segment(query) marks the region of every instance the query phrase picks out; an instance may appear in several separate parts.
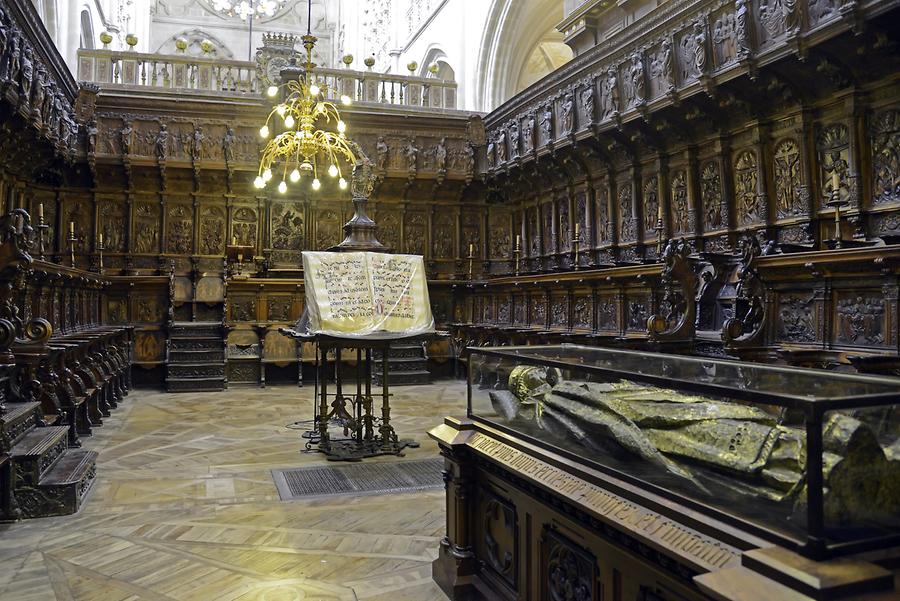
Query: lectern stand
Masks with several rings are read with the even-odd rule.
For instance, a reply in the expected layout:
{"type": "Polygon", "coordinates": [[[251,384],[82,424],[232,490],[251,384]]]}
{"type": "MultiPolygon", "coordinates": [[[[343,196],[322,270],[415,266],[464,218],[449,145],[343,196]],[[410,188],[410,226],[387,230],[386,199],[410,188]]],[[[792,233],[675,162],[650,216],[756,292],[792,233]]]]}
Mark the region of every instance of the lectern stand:
{"type": "Polygon", "coordinates": [[[310,443],[331,460],[353,461],[381,455],[400,455],[406,447],[419,447],[418,443],[410,439],[399,439],[391,423],[388,354],[391,343],[418,336],[390,336],[344,337],[320,334],[304,334],[292,329],[282,328],[281,333],[297,339],[315,342],[317,346],[316,384],[317,406],[314,437],[310,443]],[[380,415],[376,415],[375,401],[378,394],[373,395],[372,382],[374,367],[373,353],[381,350],[382,371],[380,415]],[[356,361],[355,370],[355,386],[345,386],[344,377],[344,359],[355,352],[356,361]],[[329,392],[328,380],[329,372],[327,358],[329,351],[334,351],[334,392],[329,392]],[[344,438],[336,439],[331,436],[329,426],[336,423],[343,426],[344,438]]]}

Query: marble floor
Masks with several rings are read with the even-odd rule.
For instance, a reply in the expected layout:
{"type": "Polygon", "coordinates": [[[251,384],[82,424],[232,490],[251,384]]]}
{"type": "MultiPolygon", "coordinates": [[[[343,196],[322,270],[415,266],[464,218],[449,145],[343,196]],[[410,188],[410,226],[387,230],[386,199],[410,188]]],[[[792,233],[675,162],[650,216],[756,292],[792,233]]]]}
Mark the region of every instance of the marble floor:
{"type": "MultiPolygon", "coordinates": [[[[0,527],[0,600],[5,601],[208,601],[353,601],[434,601],[447,599],[431,580],[431,568],[444,528],[444,491],[281,502],[269,470],[326,463],[322,455],[301,453],[299,431],[286,428],[286,424],[311,416],[312,389],[287,386],[264,389],[234,388],[224,392],[170,394],[135,390],[84,446],[100,451],[98,475],[85,507],[75,516],[30,520],[0,527]]],[[[446,414],[464,414],[465,387],[460,383],[397,388],[393,405],[397,434],[419,440],[421,448],[410,450],[406,457],[434,456],[438,449],[425,433],[446,414]]],[[[367,460],[404,461],[393,457],[367,460]]]]}

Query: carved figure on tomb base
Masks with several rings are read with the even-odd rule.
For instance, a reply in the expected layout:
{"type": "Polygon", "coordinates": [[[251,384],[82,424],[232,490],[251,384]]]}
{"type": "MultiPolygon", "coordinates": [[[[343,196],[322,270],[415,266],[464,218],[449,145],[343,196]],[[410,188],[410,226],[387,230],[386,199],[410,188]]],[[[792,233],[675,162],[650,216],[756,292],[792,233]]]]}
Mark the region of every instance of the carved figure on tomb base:
{"type": "Polygon", "coordinates": [[[447,169],[447,155],[446,138],[442,137],[435,149],[435,164],[436,170],[440,173],[445,173],[447,169]]]}
{"type": "Polygon", "coordinates": [[[612,65],[607,72],[607,76],[604,82],[603,89],[603,100],[602,98],[603,113],[600,119],[605,120],[611,118],[619,113],[619,94],[616,68],[612,65]]]}
{"type": "Polygon", "coordinates": [[[549,105],[545,105],[540,120],[540,131],[542,139],[546,142],[552,141],[552,111],[549,105]]]}
{"type": "Polygon", "coordinates": [[[389,148],[383,136],[379,136],[376,143],[376,165],[379,170],[382,171],[386,170],[388,157],[389,148]]]}
{"type": "Polygon", "coordinates": [[[228,127],[223,138],[222,146],[224,159],[228,163],[232,163],[235,158],[235,153],[234,149],[235,143],[235,134],[232,128],[228,127]]]}
{"type": "Polygon", "coordinates": [[[744,57],[750,53],[750,15],[747,0],[736,0],[735,5],[735,25],[737,50],[738,56],[744,57]]]}
{"type": "Polygon", "coordinates": [[[562,106],[562,129],[564,134],[571,134],[574,126],[574,116],[573,112],[574,104],[573,95],[569,92],[565,97],[562,106]]]}
{"type": "Polygon", "coordinates": [[[165,160],[168,158],[169,150],[169,134],[166,123],[161,123],[159,132],[157,133],[155,141],[155,147],[156,155],[159,160],[165,160]]]}
{"type": "Polygon", "coordinates": [[[203,152],[204,135],[201,127],[197,126],[194,131],[191,140],[191,156],[194,161],[201,160],[203,152]]]}
{"type": "Polygon", "coordinates": [[[124,155],[130,155],[134,132],[132,124],[130,120],[126,120],[120,133],[121,139],[122,151],[124,155]]]}

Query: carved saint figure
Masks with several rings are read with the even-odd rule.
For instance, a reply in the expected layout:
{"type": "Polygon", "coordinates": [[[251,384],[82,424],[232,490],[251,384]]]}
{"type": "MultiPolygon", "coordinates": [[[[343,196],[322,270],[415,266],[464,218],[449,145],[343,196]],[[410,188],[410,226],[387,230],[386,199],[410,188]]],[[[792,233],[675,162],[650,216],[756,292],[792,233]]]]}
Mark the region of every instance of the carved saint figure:
{"type": "Polygon", "coordinates": [[[417,166],[418,148],[414,144],[414,138],[410,138],[404,149],[404,153],[406,157],[407,170],[412,173],[416,173],[417,166]]]}
{"type": "Polygon", "coordinates": [[[131,154],[131,148],[134,132],[132,124],[130,120],[126,120],[120,133],[121,137],[122,151],[125,156],[131,154]]]}
{"type": "Polygon", "coordinates": [[[841,155],[840,150],[832,150],[828,156],[822,169],[830,176],[824,187],[827,191],[829,196],[835,192],[840,193],[841,189],[848,187],[849,164],[841,155]],[[836,190],[834,184],[835,175],[838,185],[836,190]]]}
{"type": "Polygon", "coordinates": [[[506,136],[505,132],[501,130],[498,135],[496,143],[497,161],[498,166],[506,161],[506,136]]]}
{"type": "Polygon", "coordinates": [[[545,105],[540,118],[540,130],[541,138],[548,143],[552,138],[552,111],[549,105],[545,105]]]}
{"type": "Polygon", "coordinates": [[[382,171],[386,170],[388,157],[389,148],[383,136],[379,136],[376,143],[376,164],[379,170],[382,171]]]}
{"type": "Polygon", "coordinates": [[[191,141],[191,156],[194,161],[202,159],[202,153],[204,140],[204,136],[201,125],[195,128],[191,141]]]}
{"type": "Polygon", "coordinates": [[[607,76],[604,82],[603,89],[603,113],[600,119],[605,120],[618,114],[619,110],[619,94],[616,68],[612,65],[607,72],[607,76]]]}
{"type": "Polygon", "coordinates": [[[96,119],[92,119],[87,128],[87,152],[89,156],[94,156],[96,152],[98,135],[99,131],[97,124],[96,119]]]}
{"type": "Polygon", "coordinates": [[[31,46],[26,46],[22,54],[21,61],[19,88],[20,99],[27,103],[31,97],[31,89],[34,76],[34,71],[32,58],[33,56],[31,46]]]}
{"type": "Polygon", "coordinates": [[[16,83],[18,77],[20,66],[20,49],[21,39],[15,31],[10,37],[3,60],[1,73],[3,80],[16,83]]]}
{"type": "Polygon", "coordinates": [[[784,19],[786,32],[790,34],[796,33],[800,28],[800,12],[797,5],[798,4],[797,0],[782,0],[782,11],[784,19]]]}
{"type": "Polygon", "coordinates": [[[749,11],[747,4],[747,0],[736,0],[735,5],[735,23],[737,52],[739,57],[743,57],[749,54],[750,50],[749,11]]]}
{"type": "Polygon", "coordinates": [[[157,158],[161,160],[167,159],[169,152],[169,133],[167,129],[167,124],[161,122],[159,132],[157,133],[155,141],[155,149],[157,158]]]}
{"type": "Polygon", "coordinates": [[[564,134],[568,134],[572,133],[574,125],[574,116],[573,114],[574,102],[572,93],[566,93],[562,107],[562,130],[564,134]]]}
{"type": "Polygon", "coordinates": [[[533,113],[528,115],[522,137],[523,152],[529,153],[533,150],[534,144],[535,117],[533,113]]]}
{"type": "Polygon", "coordinates": [[[440,173],[446,172],[447,168],[447,155],[446,138],[442,137],[435,149],[435,162],[436,170],[440,173]]]}
{"type": "Polygon", "coordinates": [[[519,142],[520,136],[519,134],[518,117],[511,122],[509,133],[510,157],[514,159],[519,157],[519,142]]]}
{"type": "Polygon", "coordinates": [[[43,123],[42,109],[44,102],[45,90],[46,70],[42,65],[37,70],[32,88],[32,94],[30,104],[34,123],[43,123]]]}
{"type": "Polygon", "coordinates": [[[233,162],[235,157],[234,147],[235,143],[235,134],[232,128],[228,127],[223,138],[222,146],[224,159],[229,163],[233,162]]]}
{"type": "Polygon", "coordinates": [[[630,71],[632,95],[632,100],[635,105],[640,105],[645,103],[645,76],[643,62],[642,58],[639,52],[635,52],[632,56],[632,65],[630,71]]]}
{"type": "Polygon", "coordinates": [[[702,23],[698,21],[694,25],[693,42],[694,40],[694,66],[698,75],[702,75],[706,73],[707,65],[707,37],[702,23]]]}
{"type": "Polygon", "coordinates": [[[668,90],[675,88],[675,81],[674,58],[670,39],[667,36],[663,41],[661,47],[661,69],[662,81],[668,90]]]}
{"type": "Polygon", "coordinates": [[[465,156],[465,171],[468,176],[474,175],[475,167],[475,153],[473,145],[470,143],[465,146],[464,150],[465,156]]]}
{"type": "Polygon", "coordinates": [[[495,165],[495,144],[492,139],[488,141],[486,151],[487,169],[492,170],[495,165]]]}
{"type": "Polygon", "coordinates": [[[580,98],[582,109],[584,115],[585,125],[589,125],[593,124],[595,117],[595,112],[594,89],[593,81],[591,81],[580,91],[580,98]]]}

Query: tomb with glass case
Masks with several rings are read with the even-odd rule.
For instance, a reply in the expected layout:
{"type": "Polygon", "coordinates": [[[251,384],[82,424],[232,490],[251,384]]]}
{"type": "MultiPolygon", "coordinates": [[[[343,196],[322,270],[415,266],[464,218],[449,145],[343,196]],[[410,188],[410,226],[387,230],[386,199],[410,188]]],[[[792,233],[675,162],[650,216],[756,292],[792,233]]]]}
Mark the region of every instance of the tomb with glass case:
{"type": "Polygon", "coordinates": [[[816,598],[893,594],[893,568],[900,553],[900,380],[712,359],[566,345],[469,349],[468,418],[450,419],[432,432],[447,458],[448,479],[459,474],[467,501],[451,500],[448,484],[448,531],[434,575],[452,595],[472,586],[515,600],[523,590],[542,591],[538,598],[566,598],[563,590],[580,590],[578,598],[599,599],[610,586],[628,599],[730,598],[736,582],[762,595],[801,594],[816,598]],[[461,520],[467,523],[466,546],[454,541],[461,520]]]}

